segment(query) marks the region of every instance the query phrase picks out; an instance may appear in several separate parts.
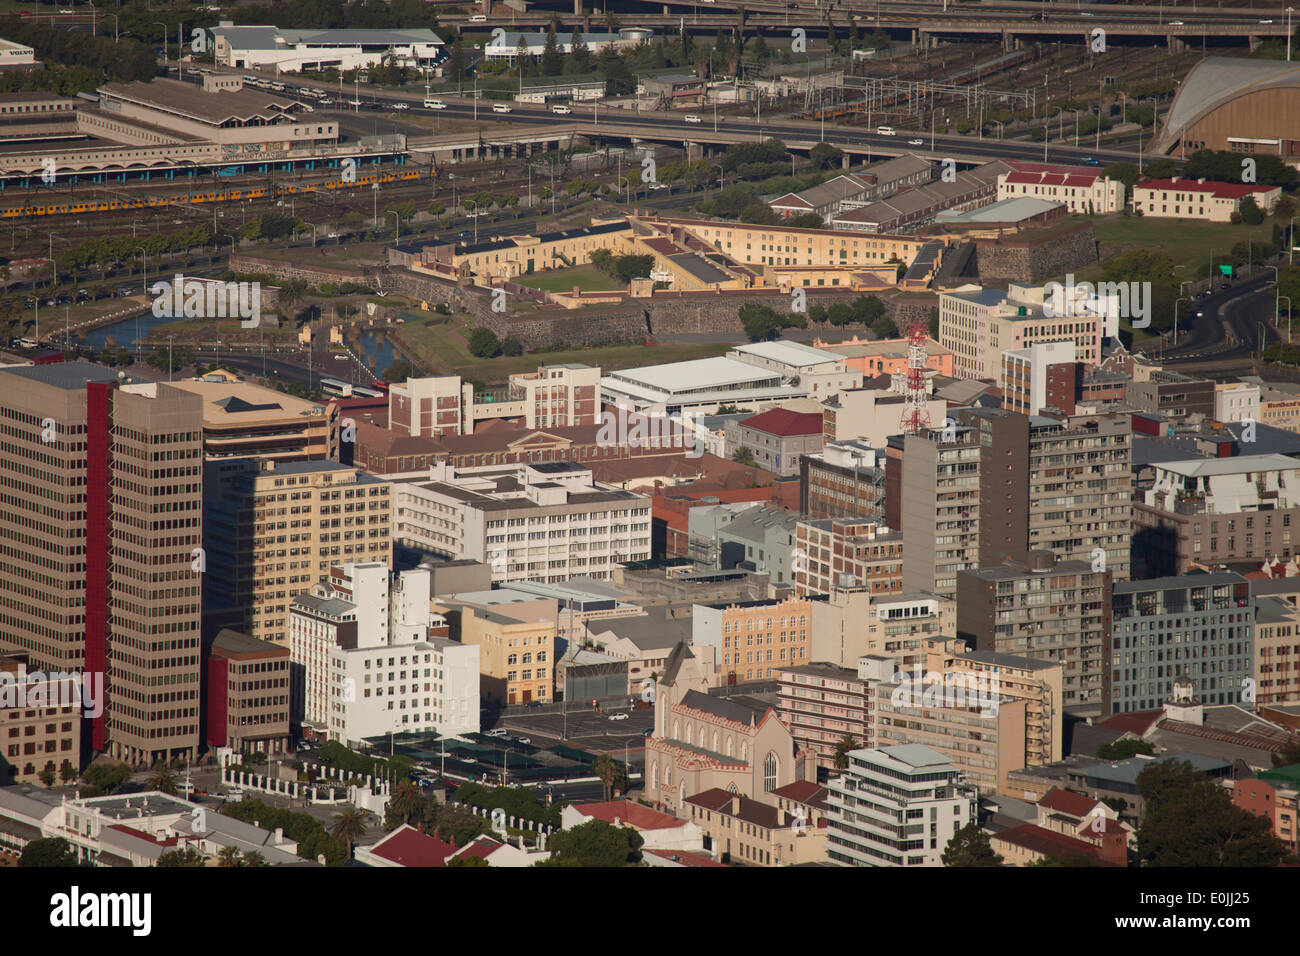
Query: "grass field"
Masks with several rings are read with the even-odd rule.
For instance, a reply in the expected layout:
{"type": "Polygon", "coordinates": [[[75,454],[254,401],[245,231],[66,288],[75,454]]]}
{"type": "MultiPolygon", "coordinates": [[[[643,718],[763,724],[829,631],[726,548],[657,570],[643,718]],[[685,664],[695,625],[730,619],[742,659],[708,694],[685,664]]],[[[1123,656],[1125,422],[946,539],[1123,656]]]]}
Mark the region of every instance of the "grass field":
{"type": "Polygon", "coordinates": [[[661,344],[648,348],[642,345],[621,345],[564,350],[490,359],[478,359],[470,355],[466,343],[471,329],[465,316],[455,316],[446,324],[434,324],[426,320],[407,321],[401,328],[401,337],[433,374],[454,374],[489,385],[504,384],[510,374],[534,370],[543,364],[581,363],[598,366],[604,371],[722,355],[733,346],[721,343],[661,344]]]}
{"type": "Polygon", "coordinates": [[[570,292],[575,285],[585,292],[594,292],[624,290],[625,286],[616,279],[590,266],[581,266],[559,270],[553,270],[542,273],[522,276],[517,281],[522,285],[549,292],[570,292]]]}
{"type": "MultiPolygon", "coordinates": [[[[1251,239],[1269,243],[1272,238],[1273,219],[1267,219],[1258,226],[1234,225],[1230,223],[1212,223],[1195,220],[1176,220],[1146,217],[1112,215],[1103,217],[1073,217],[1074,222],[1091,221],[1100,247],[1100,256],[1103,262],[1133,248],[1144,248],[1168,255],[1188,279],[1209,277],[1212,256],[1219,262],[1226,262],[1225,254],[1236,244],[1251,239]]],[[[1089,278],[1081,271],[1080,279],[1089,278]]]]}

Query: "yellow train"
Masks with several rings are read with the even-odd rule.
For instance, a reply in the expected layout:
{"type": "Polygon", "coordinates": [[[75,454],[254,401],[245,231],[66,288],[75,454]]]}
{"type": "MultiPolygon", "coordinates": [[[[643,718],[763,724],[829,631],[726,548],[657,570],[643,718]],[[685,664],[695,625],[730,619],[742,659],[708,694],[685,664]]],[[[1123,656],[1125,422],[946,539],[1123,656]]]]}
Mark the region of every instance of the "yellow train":
{"type": "Polygon", "coordinates": [[[357,175],[355,181],[346,182],[336,177],[309,182],[277,184],[272,191],[267,186],[210,190],[169,195],[154,195],[125,198],[9,206],[0,208],[0,219],[83,214],[229,202],[265,198],[269,195],[278,196],[351,188],[436,177],[436,170],[401,170],[357,175]]]}

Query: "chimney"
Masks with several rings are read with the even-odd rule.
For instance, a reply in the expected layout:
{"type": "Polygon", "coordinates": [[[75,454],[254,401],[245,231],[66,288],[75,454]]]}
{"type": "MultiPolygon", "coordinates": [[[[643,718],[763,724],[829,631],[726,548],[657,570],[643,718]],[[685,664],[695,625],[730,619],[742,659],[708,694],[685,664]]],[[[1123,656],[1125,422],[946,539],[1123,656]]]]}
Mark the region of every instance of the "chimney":
{"type": "Polygon", "coordinates": [[[731,801],[731,815],[735,816],[739,814],[741,803],[740,804],[741,799],[739,795],[733,795],[731,801]]]}
{"type": "Polygon", "coordinates": [[[616,828],[620,826],[620,818],[616,815],[613,821],[613,826],[616,828]]]}
{"type": "Polygon", "coordinates": [[[277,827],[274,832],[274,842],[277,846],[284,842],[283,831],[283,827],[277,827]]]}

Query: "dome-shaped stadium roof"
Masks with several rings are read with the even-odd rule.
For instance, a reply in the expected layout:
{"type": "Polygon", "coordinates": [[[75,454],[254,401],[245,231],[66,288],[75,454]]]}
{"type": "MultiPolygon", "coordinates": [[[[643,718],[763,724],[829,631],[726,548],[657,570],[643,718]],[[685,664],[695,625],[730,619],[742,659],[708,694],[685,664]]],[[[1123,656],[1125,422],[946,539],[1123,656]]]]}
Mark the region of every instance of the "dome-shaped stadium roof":
{"type": "Polygon", "coordinates": [[[1193,68],[1182,83],[1166,118],[1163,130],[1153,152],[1166,152],[1180,137],[1185,129],[1213,111],[1242,96],[1265,89],[1293,87],[1300,88],[1300,62],[1224,57],[1208,57],[1193,68]]]}

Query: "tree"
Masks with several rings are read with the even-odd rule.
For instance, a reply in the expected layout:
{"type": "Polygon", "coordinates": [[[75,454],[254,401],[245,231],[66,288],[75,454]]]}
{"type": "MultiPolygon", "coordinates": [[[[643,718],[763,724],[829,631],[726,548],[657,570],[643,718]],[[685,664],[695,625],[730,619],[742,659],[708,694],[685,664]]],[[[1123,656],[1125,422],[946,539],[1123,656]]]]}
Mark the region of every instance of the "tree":
{"type": "Polygon", "coordinates": [[[629,827],[615,827],[603,820],[593,820],[587,823],[553,834],[548,845],[552,852],[550,859],[536,865],[567,867],[622,867],[639,863],[641,859],[640,849],[644,841],[636,831],[629,827]]]}
{"type": "Polygon", "coordinates": [[[68,760],[64,760],[59,773],[61,783],[68,784],[77,778],[77,771],[68,760]]]}
{"type": "Polygon", "coordinates": [[[170,795],[175,795],[177,791],[177,779],[176,775],[166,762],[160,759],[154,765],[148,784],[149,788],[170,795]]]}
{"type": "Polygon", "coordinates": [[[1163,158],[1147,163],[1144,168],[1143,179],[1165,179],[1177,174],[1178,170],[1176,162],[1171,159],[1163,158]]]}
{"type": "Polygon", "coordinates": [[[445,867],[489,867],[490,865],[487,860],[483,857],[475,855],[463,855],[452,858],[445,863],[445,867]]]}
{"type": "Polygon", "coordinates": [[[384,824],[385,830],[393,830],[403,824],[414,824],[423,817],[425,810],[425,803],[423,795],[415,784],[408,781],[398,784],[394,789],[386,809],[384,824]]]}
{"type": "Polygon", "coordinates": [[[570,42],[569,64],[573,73],[585,73],[590,71],[591,54],[584,40],[581,28],[575,25],[570,42]]]}
{"type": "Polygon", "coordinates": [[[220,849],[217,854],[217,866],[224,868],[235,868],[241,866],[241,852],[237,847],[229,846],[225,846],[220,849]]]}
{"type": "Polygon", "coordinates": [[[531,59],[527,42],[522,33],[515,52],[515,61],[521,78],[525,76],[530,75],[528,71],[531,64],[531,59]]]}
{"type": "Polygon", "coordinates": [[[498,338],[490,329],[479,327],[472,331],[469,340],[470,353],[479,358],[493,358],[501,353],[501,344],[498,338]]]}
{"type": "Polygon", "coordinates": [[[554,19],[548,31],[543,51],[540,60],[539,74],[546,77],[559,76],[563,71],[563,59],[559,51],[554,19]]]}
{"type": "Polygon", "coordinates": [[[270,865],[259,851],[252,850],[243,854],[240,865],[246,867],[266,867],[270,865]]]}
{"type": "Polygon", "coordinates": [[[1125,737],[1110,743],[1104,743],[1099,746],[1096,755],[1099,759],[1108,760],[1121,760],[1130,758],[1138,754],[1153,755],[1155,751],[1152,744],[1139,738],[1125,737]]]}
{"type": "Polygon", "coordinates": [[[852,750],[857,749],[858,745],[851,735],[846,734],[837,742],[834,753],[833,767],[838,770],[843,770],[847,768],[849,761],[848,755],[852,750]]]}
{"type": "Polygon", "coordinates": [[[44,768],[37,775],[42,784],[47,787],[52,786],[55,780],[55,775],[54,771],[48,768],[44,768]]]}
{"type": "Polygon", "coordinates": [[[523,345],[516,337],[507,337],[501,345],[503,355],[511,357],[519,356],[523,354],[523,345]]]}
{"type": "Polygon", "coordinates": [[[1206,867],[1274,866],[1286,855],[1284,845],[1272,834],[1270,820],[1235,806],[1228,791],[1185,761],[1162,760],[1146,767],[1137,778],[1139,793],[1145,802],[1146,811],[1137,834],[1137,851],[1141,865],[1159,867],[1201,866],[1206,867]]]}
{"type": "Polygon", "coordinates": [[[348,849],[348,856],[351,857],[353,844],[364,834],[365,826],[360,814],[354,807],[346,807],[336,818],[330,833],[333,838],[346,844],[348,849]]]}
{"type": "Polygon", "coordinates": [[[1258,225],[1264,221],[1264,213],[1259,207],[1253,196],[1247,196],[1242,199],[1240,207],[1240,211],[1242,219],[1247,225],[1258,225]]]}
{"type": "Polygon", "coordinates": [[[970,823],[955,832],[942,852],[941,861],[945,867],[994,867],[1003,865],[1003,858],[992,850],[988,835],[975,823],[970,823]]]}
{"type": "Polygon", "coordinates": [[[751,451],[746,446],[739,446],[732,455],[732,460],[750,467],[758,467],[751,451]]]}
{"type": "Polygon", "coordinates": [[[413,370],[409,362],[402,360],[397,360],[386,369],[383,373],[383,378],[388,381],[404,382],[412,376],[413,370]]]}
{"type": "Polygon", "coordinates": [[[161,854],[156,863],[156,867],[167,868],[181,867],[188,868],[198,868],[206,866],[206,856],[194,848],[186,848],[167,851],[161,854]]]}
{"type": "Polygon", "coordinates": [[[602,782],[605,801],[611,800],[613,790],[625,792],[629,784],[629,780],[625,767],[607,754],[600,754],[593,763],[592,771],[602,782]]]}
{"type": "Polygon", "coordinates": [[[83,796],[93,796],[111,794],[131,777],[131,768],[125,764],[100,763],[91,764],[81,776],[88,789],[83,791],[83,796]]]}
{"type": "Polygon", "coordinates": [[[1127,195],[1131,192],[1132,188],[1139,180],[1141,175],[1136,165],[1131,163],[1117,162],[1107,166],[1101,171],[1105,178],[1118,181],[1124,184],[1127,195]]]}
{"type": "Polygon", "coordinates": [[[17,866],[26,868],[75,867],[79,866],[78,852],[69,841],[61,837],[33,839],[24,847],[17,866]]]}
{"type": "Polygon", "coordinates": [[[820,170],[838,165],[842,161],[843,152],[837,148],[825,143],[818,143],[811,148],[809,154],[814,168],[820,170]]]}
{"type": "Polygon", "coordinates": [[[487,825],[483,819],[475,814],[465,805],[449,803],[439,808],[436,813],[435,830],[439,838],[447,841],[456,846],[463,846],[486,830],[487,825]]]}

